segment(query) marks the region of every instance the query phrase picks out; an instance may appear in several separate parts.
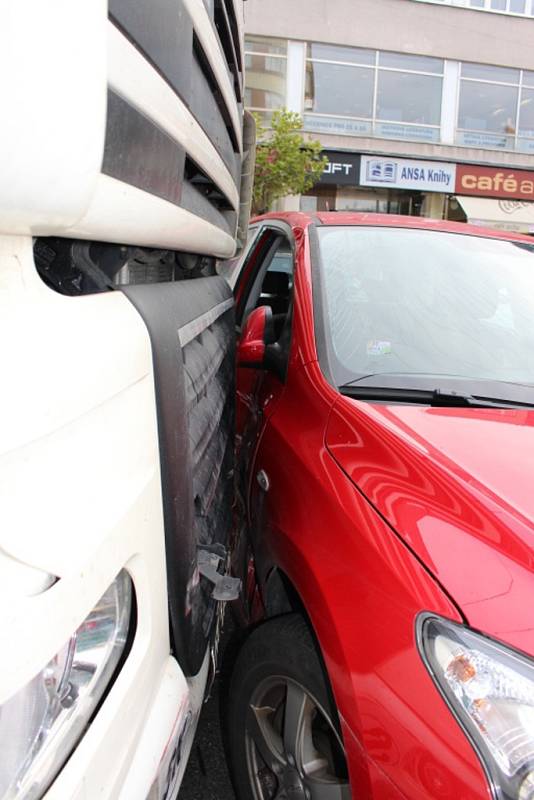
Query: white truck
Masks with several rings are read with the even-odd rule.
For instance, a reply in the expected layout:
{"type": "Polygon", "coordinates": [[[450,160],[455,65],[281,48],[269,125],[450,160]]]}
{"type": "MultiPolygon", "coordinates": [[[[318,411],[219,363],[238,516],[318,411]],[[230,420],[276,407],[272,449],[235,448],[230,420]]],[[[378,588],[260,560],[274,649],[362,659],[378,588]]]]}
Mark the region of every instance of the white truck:
{"type": "Polygon", "coordinates": [[[0,5],[1,118],[0,123],[0,326],[2,381],[0,404],[0,800],[93,800],[109,798],[171,800],[178,792],[207,681],[221,603],[235,595],[239,586],[225,575],[233,495],[234,335],[233,300],[225,280],[215,275],[214,259],[231,257],[247,231],[254,124],[243,120],[242,0],[108,0],[4,0],[0,5]]]}

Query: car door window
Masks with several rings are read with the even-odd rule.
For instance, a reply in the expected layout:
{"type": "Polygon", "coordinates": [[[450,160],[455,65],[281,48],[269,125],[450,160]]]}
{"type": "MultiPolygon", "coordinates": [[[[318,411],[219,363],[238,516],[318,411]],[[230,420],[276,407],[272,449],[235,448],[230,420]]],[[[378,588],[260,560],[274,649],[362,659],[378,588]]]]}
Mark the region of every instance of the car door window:
{"type": "Polygon", "coordinates": [[[292,247],[288,237],[278,230],[266,230],[260,238],[253,273],[249,277],[249,282],[239,298],[236,319],[241,327],[253,310],[260,306],[268,306],[272,309],[275,336],[282,353],[288,356],[291,333],[292,303],[294,278],[294,256],[292,247]]]}
{"type": "Polygon", "coordinates": [[[271,307],[274,315],[288,312],[293,282],[293,256],[288,243],[282,242],[275,253],[262,282],[260,296],[257,305],[267,305],[271,307]]]}
{"type": "Polygon", "coordinates": [[[254,274],[250,276],[249,285],[244,289],[238,311],[238,322],[243,323],[254,308],[263,305],[271,307],[274,315],[287,314],[290,306],[293,284],[293,255],[290,243],[285,236],[277,232],[270,231],[267,239],[260,243],[263,249],[255,269],[254,274]]]}

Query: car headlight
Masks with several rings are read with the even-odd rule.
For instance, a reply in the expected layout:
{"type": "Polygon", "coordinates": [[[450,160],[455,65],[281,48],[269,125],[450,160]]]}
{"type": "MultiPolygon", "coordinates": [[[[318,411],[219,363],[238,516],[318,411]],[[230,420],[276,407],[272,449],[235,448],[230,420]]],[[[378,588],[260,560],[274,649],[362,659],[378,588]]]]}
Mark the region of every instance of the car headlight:
{"type": "Polygon", "coordinates": [[[27,684],[0,707],[0,800],[33,800],[42,796],[71,753],[89,721],[99,700],[110,683],[126,643],[130,621],[132,602],[132,582],[127,572],[123,570],[100,599],[89,615],[53,659],[27,684]]]}
{"type": "Polygon", "coordinates": [[[418,621],[418,643],[427,667],[453,712],[476,748],[487,771],[495,797],[508,800],[534,800],[534,661],[527,657],[465,627],[433,616],[421,616],[418,621]]]}

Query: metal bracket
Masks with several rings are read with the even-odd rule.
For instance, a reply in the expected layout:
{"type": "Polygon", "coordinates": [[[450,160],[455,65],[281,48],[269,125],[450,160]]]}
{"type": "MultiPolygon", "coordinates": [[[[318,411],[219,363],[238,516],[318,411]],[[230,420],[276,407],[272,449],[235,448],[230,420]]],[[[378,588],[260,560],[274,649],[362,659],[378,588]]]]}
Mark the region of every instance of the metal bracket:
{"type": "Polygon", "coordinates": [[[226,550],[220,546],[207,547],[197,550],[197,561],[199,573],[215,585],[211,596],[217,601],[228,602],[239,598],[241,588],[241,579],[222,574],[218,570],[219,566],[226,561],[226,556],[221,553],[226,550]]]}
{"type": "Polygon", "coordinates": [[[259,485],[264,492],[268,492],[270,487],[270,481],[268,476],[265,470],[261,469],[257,474],[256,478],[259,485]]]}

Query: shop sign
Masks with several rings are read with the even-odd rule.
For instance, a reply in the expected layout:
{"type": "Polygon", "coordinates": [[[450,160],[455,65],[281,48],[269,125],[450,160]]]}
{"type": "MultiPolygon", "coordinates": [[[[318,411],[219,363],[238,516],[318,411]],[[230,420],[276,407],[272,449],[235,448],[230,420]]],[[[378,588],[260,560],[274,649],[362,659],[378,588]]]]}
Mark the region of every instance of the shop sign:
{"type": "Polygon", "coordinates": [[[328,117],[306,114],[304,116],[304,130],[313,131],[326,133],[359,136],[368,136],[372,135],[372,122],[340,118],[338,117],[328,117]]]}
{"type": "Polygon", "coordinates": [[[397,123],[391,123],[375,122],[375,136],[379,136],[385,138],[389,138],[430,142],[439,141],[440,135],[440,128],[409,125],[404,125],[397,123]]]}
{"type": "Polygon", "coordinates": [[[481,166],[462,165],[458,164],[456,174],[456,186],[455,193],[476,196],[523,199],[534,201],[534,171],[514,170],[481,166]]]}
{"type": "Polygon", "coordinates": [[[505,135],[465,131],[457,133],[457,143],[464,146],[471,147],[476,147],[493,149],[498,148],[514,148],[514,137],[505,135]]]}
{"type": "Polygon", "coordinates": [[[450,193],[454,191],[456,172],[456,165],[448,163],[391,158],[379,158],[371,156],[362,156],[360,168],[360,185],[387,188],[394,188],[435,192],[450,193]]]}
{"type": "Polygon", "coordinates": [[[320,184],[326,184],[349,185],[355,186],[358,182],[360,157],[359,154],[334,151],[327,151],[322,152],[328,160],[320,180],[320,184]]]}

